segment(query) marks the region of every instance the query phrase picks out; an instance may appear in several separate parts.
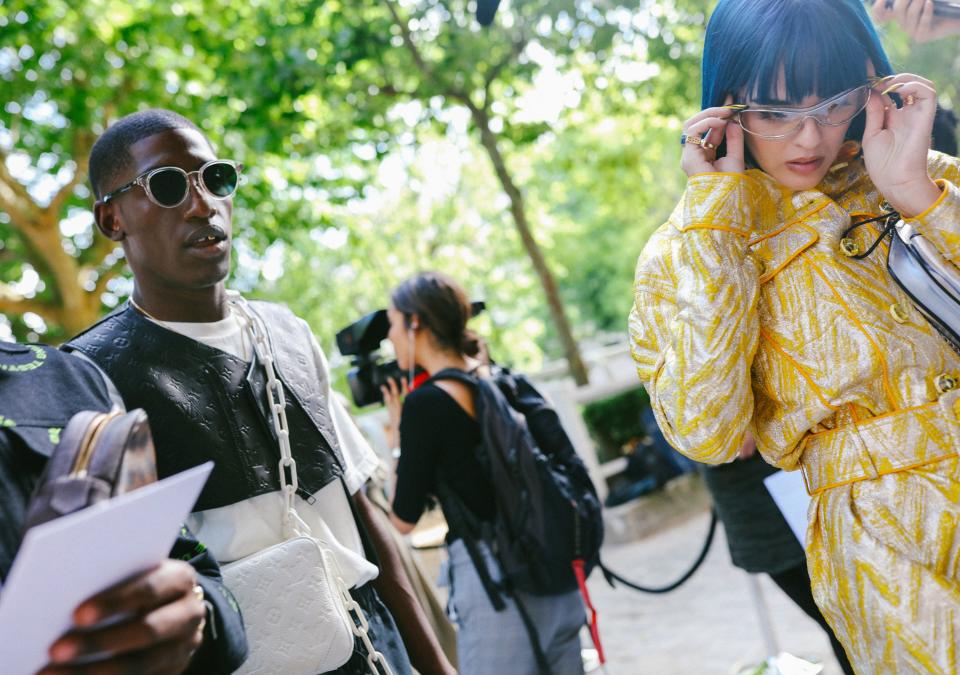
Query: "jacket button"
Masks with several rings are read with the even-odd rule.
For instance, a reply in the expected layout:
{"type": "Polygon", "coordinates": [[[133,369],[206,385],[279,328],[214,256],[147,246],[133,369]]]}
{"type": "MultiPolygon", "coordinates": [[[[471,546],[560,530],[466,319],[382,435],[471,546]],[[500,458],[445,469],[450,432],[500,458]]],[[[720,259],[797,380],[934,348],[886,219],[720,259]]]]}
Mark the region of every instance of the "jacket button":
{"type": "Polygon", "coordinates": [[[904,324],[908,321],[909,317],[905,309],[898,303],[890,304],[889,311],[895,321],[900,324],[904,324]]]}
{"type": "Polygon", "coordinates": [[[957,388],[958,384],[957,378],[948,374],[944,373],[937,376],[934,381],[935,386],[938,392],[942,394],[957,388]]]}
{"type": "Polygon", "coordinates": [[[840,249],[843,254],[848,257],[852,257],[857,255],[861,252],[858,243],[853,239],[849,237],[843,237],[840,242],[840,249]]]}

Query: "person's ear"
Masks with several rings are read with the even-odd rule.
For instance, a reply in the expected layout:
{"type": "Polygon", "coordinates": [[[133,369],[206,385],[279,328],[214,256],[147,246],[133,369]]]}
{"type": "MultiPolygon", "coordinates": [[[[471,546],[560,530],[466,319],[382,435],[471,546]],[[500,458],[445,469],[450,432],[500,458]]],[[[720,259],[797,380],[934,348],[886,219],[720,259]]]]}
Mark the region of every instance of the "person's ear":
{"type": "Polygon", "coordinates": [[[406,315],[406,326],[408,330],[414,331],[419,330],[420,325],[419,320],[416,314],[406,315]]]}
{"type": "Polygon", "coordinates": [[[106,203],[98,199],[94,205],[94,216],[97,227],[104,236],[113,241],[119,242],[126,236],[122,228],[122,224],[117,212],[116,205],[110,202],[106,203]]]}

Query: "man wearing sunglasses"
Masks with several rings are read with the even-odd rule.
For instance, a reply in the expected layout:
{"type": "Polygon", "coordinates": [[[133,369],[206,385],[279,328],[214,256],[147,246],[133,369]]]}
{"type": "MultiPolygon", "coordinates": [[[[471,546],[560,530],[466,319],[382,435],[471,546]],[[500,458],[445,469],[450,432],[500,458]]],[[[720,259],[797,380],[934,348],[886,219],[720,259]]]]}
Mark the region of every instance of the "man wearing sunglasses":
{"type": "MultiPolygon", "coordinates": [[[[256,326],[262,326],[286,403],[283,407],[299,488],[294,498],[298,514],[316,535],[329,544],[346,585],[368,619],[373,646],[386,657],[395,675],[411,673],[405,642],[421,673],[453,673],[416,601],[393,544],[379,525],[372,524],[370,506],[360,489],[377,465],[377,459],[337,400],[331,396],[325,357],[307,325],[282,305],[246,301],[226,289],[231,253],[232,200],[240,181],[240,164],[218,157],[211,143],[192,122],[167,110],[149,110],[127,116],[111,126],[95,144],[89,162],[96,223],[102,234],[121,244],[136,281],[130,301],[71,341],[67,348],[83,352],[101,366],[115,382],[128,407],[143,407],[151,417],[161,477],[212,459],[216,465],[188,523],[222,563],[238,560],[282,541],[278,438],[268,404],[266,366],[255,354],[256,326]],[[401,640],[393,616],[404,631],[401,640]],[[385,609],[377,590],[391,607],[385,609]]],[[[366,673],[366,650],[359,643],[353,658],[336,673],[366,673]]]]}

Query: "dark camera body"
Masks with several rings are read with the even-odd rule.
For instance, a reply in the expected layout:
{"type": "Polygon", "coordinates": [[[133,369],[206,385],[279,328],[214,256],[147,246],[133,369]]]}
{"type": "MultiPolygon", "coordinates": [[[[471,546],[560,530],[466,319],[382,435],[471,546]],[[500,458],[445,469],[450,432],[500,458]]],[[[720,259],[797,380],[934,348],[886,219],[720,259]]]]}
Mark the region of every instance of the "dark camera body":
{"type": "MultiPolygon", "coordinates": [[[[377,403],[382,403],[383,399],[381,388],[392,378],[399,386],[408,376],[401,370],[396,360],[380,363],[379,349],[382,342],[387,336],[390,327],[386,309],[380,309],[366,315],[338,332],[336,338],[338,349],[343,356],[350,356],[352,367],[347,376],[348,383],[354,403],[360,408],[377,403]]],[[[476,301],[471,304],[471,316],[475,316],[485,309],[485,302],[476,301]]],[[[416,375],[423,371],[416,369],[416,375]]]]}
{"type": "Polygon", "coordinates": [[[348,383],[354,403],[359,407],[363,407],[384,401],[380,387],[386,385],[389,379],[395,379],[399,385],[403,378],[403,374],[396,360],[385,363],[379,363],[379,349],[389,330],[389,322],[386,309],[380,309],[365,316],[338,332],[336,336],[338,348],[342,355],[352,357],[351,362],[352,367],[347,376],[348,383]]]}
{"type": "Polygon", "coordinates": [[[390,379],[394,380],[399,387],[406,376],[395,359],[381,364],[377,362],[378,354],[372,353],[353,360],[353,367],[346,376],[354,403],[359,407],[363,407],[377,403],[382,403],[383,399],[381,387],[386,385],[390,379]]]}

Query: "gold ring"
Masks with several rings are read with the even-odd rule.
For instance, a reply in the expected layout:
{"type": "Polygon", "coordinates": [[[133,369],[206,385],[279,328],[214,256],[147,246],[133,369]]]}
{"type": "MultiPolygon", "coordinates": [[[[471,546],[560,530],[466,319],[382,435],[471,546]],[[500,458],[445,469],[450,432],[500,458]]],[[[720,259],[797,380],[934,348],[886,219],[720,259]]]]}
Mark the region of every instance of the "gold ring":
{"type": "Polygon", "coordinates": [[[914,94],[909,93],[904,96],[903,101],[904,106],[910,106],[915,104],[916,98],[914,94]]]}
{"type": "Polygon", "coordinates": [[[203,589],[199,584],[195,584],[192,589],[192,591],[196,599],[201,602],[204,602],[205,596],[203,589]]]}
{"type": "Polygon", "coordinates": [[[706,150],[711,150],[716,149],[716,145],[708,141],[704,141],[701,143],[701,147],[706,150]]]}
{"type": "Polygon", "coordinates": [[[701,146],[704,144],[701,138],[697,136],[687,136],[685,140],[685,144],[691,144],[701,146]]]}

